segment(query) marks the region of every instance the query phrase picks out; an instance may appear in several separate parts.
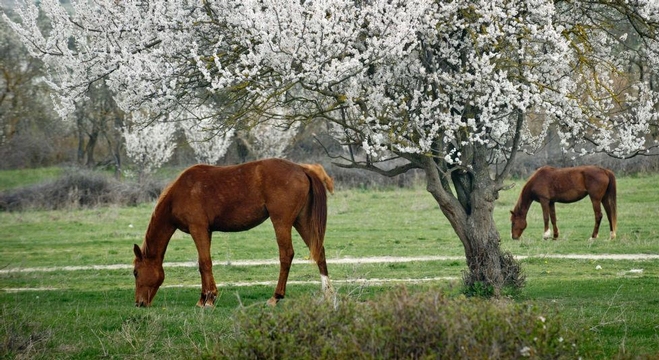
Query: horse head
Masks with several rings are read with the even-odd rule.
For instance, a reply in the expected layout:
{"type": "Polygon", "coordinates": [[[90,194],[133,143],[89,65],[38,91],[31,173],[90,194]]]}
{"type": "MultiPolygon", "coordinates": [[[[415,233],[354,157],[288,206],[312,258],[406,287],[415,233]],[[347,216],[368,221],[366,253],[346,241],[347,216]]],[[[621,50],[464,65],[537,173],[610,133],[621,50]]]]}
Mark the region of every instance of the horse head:
{"type": "Polygon", "coordinates": [[[139,307],[149,307],[165,277],[162,262],[158,262],[152,259],[147,259],[142,252],[139,246],[135,244],[134,249],[135,256],[133,273],[135,278],[135,305],[139,307]]]}
{"type": "Polygon", "coordinates": [[[521,236],[527,225],[526,217],[523,215],[514,211],[511,211],[511,236],[513,240],[518,240],[521,236]]]}

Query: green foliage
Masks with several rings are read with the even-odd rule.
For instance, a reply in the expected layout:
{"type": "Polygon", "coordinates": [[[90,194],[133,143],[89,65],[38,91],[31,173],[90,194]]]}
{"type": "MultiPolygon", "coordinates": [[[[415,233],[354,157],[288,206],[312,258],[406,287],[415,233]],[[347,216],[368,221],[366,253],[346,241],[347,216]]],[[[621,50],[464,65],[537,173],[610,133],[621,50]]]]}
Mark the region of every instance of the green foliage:
{"type": "Polygon", "coordinates": [[[494,296],[494,288],[490,285],[488,285],[481,281],[472,281],[469,279],[470,273],[464,270],[463,274],[464,294],[467,296],[472,297],[489,298],[494,296]]]}
{"type": "Polygon", "coordinates": [[[562,322],[557,313],[531,304],[506,301],[488,301],[449,296],[436,289],[411,292],[403,287],[386,293],[374,300],[363,302],[346,297],[332,302],[307,297],[284,303],[278,309],[244,308],[236,316],[233,341],[215,349],[213,355],[220,358],[263,359],[331,359],[348,358],[371,359],[508,359],[524,357],[541,358],[577,358],[579,354],[573,335],[563,328],[562,322]]]}

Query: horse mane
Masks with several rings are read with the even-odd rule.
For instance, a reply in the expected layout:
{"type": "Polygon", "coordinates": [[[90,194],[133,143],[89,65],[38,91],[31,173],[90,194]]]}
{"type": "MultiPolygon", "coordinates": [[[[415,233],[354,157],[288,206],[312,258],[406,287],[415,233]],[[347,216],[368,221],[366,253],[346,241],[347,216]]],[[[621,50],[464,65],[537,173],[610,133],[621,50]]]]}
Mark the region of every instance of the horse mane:
{"type": "Polygon", "coordinates": [[[515,206],[512,211],[514,215],[524,216],[528,210],[532,201],[530,195],[531,191],[531,187],[535,181],[538,176],[545,171],[553,168],[546,165],[537,169],[529,178],[526,182],[521,191],[517,202],[515,206]]]}
{"type": "Polygon", "coordinates": [[[157,236],[155,232],[159,231],[161,226],[159,222],[166,218],[167,214],[166,212],[169,208],[167,201],[170,191],[181,175],[179,174],[177,178],[164,187],[159,196],[152,215],[148,225],[142,245],[142,254],[146,257],[152,257],[156,255],[150,253],[149,241],[147,240],[157,236]]]}

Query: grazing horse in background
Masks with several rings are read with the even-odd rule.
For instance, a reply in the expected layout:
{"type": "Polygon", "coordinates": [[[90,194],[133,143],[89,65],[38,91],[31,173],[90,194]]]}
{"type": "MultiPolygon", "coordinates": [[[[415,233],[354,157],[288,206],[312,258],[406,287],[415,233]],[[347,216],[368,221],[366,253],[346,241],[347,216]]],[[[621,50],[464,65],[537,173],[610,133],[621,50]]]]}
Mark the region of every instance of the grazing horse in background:
{"type": "Polygon", "coordinates": [[[212,263],[210,255],[211,235],[213,231],[234,232],[248,230],[262,223],[269,217],[274,227],[279,250],[280,270],[278,282],[274,294],[267,304],[274,305],[285,296],[286,284],[294,254],[291,235],[294,226],[310,250],[311,257],[317,264],[321,277],[321,287],[327,297],[333,292],[328,275],[324,245],[327,211],[327,196],[324,184],[333,184],[330,177],[322,170],[327,179],[320,178],[317,174],[319,166],[315,170],[281,159],[268,159],[230,166],[195,165],[185,170],[162,193],[155,207],[141,248],[135,243],[134,250],[135,302],[136,306],[149,306],[164,279],[163,261],[166,249],[173,233],[178,229],[191,235],[197,249],[202,288],[198,306],[213,306],[218,293],[212,270],[212,263]]]}
{"type": "Polygon", "coordinates": [[[589,195],[595,215],[595,224],[591,239],[597,238],[602,216],[601,205],[604,206],[610,226],[610,237],[615,239],[617,226],[616,201],[616,180],[612,171],[596,166],[582,166],[566,168],[555,168],[548,166],[542,166],[529,179],[523,188],[517,203],[511,213],[512,238],[517,241],[527,225],[526,216],[532,202],[536,201],[540,203],[542,207],[544,222],[544,230],[543,239],[548,239],[551,235],[548,224],[550,217],[553,227],[553,239],[559,238],[559,231],[556,224],[555,203],[573,203],[589,195]]]}

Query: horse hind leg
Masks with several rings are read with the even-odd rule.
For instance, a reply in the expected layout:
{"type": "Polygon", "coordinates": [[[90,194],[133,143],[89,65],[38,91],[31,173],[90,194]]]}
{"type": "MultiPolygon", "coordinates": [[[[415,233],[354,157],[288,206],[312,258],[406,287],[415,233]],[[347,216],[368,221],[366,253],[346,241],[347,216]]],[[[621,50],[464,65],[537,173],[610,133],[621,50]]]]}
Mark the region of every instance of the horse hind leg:
{"type": "Polygon", "coordinates": [[[273,296],[267,301],[267,305],[271,306],[275,306],[279,301],[285,297],[286,285],[294,255],[294,250],[292,245],[291,232],[292,226],[279,223],[273,220],[273,224],[275,228],[276,237],[279,250],[280,268],[278,282],[273,296]]]}
{"type": "MultiPolygon", "coordinates": [[[[316,262],[319,270],[321,283],[321,290],[324,295],[326,299],[335,299],[335,292],[333,287],[329,278],[327,265],[326,260],[325,250],[324,246],[322,246],[316,262]]],[[[310,227],[299,221],[295,223],[295,227],[307,246],[311,246],[311,239],[312,233],[309,228],[310,227]]]]}
{"type": "Polygon", "coordinates": [[[616,232],[615,225],[614,225],[616,220],[615,217],[615,204],[611,204],[611,202],[605,197],[602,202],[602,204],[604,207],[607,217],[609,223],[610,231],[610,238],[612,239],[616,238],[616,232]]]}

